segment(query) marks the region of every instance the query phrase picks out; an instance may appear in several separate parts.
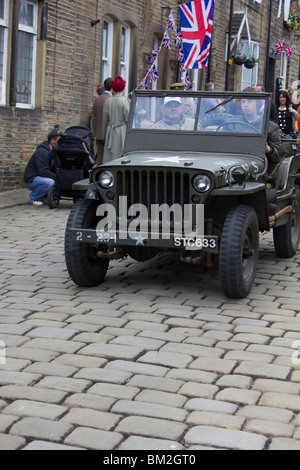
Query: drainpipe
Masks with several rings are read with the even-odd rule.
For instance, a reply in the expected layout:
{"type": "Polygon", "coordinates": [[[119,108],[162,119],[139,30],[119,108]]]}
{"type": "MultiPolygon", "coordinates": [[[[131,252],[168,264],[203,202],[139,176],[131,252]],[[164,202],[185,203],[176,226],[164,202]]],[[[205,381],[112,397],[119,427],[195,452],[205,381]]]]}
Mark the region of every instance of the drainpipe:
{"type": "MultiPolygon", "coordinates": [[[[269,56],[271,37],[272,18],[273,0],[270,0],[269,18],[268,37],[267,45],[266,58],[266,68],[265,81],[265,85],[266,91],[267,91],[269,75],[269,56]]],[[[272,91],[274,90],[269,90],[272,91]]]]}
{"type": "Polygon", "coordinates": [[[228,91],[229,87],[229,64],[231,49],[232,28],[233,24],[233,14],[234,0],[231,0],[230,13],[229,29],[228,38],[227,56],[226,69],[225,87],[225,91],[228,91]]]}

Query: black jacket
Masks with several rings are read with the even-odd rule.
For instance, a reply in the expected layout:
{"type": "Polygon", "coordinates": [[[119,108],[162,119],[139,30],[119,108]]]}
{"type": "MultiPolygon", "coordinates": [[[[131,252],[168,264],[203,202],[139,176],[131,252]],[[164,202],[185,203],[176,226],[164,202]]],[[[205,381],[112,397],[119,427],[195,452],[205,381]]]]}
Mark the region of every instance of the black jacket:
{"type": "Polygon", "coordinates": [[[279,127],[277,124],[270,120],[269,122],[268,129],[267,143],[271,148],[271,152],[266,154],[268,158],[271,163],[278,163],[279,161],[279,155],[278,150],[281,144],[280,131],[279,127]]]}
{"type": "Polygon", "coordinates": [[[52,171],[53,167],[53,162],[55,158],[55,152],[50,149],[49,143],[46,141],[39,145],[34,153],[28,162],[24,174],[24,182],[26,183],[31,182],[34,178],[38,176],[50,178],[56,181],[56,174],[52,171]]]}
{"type": "Polygon", "coordinates": [[[271,105],[270,116],[270,120],[278,124],[279,120],[278,111],[278,109],[275,103],[272,100],[271,105]]]}

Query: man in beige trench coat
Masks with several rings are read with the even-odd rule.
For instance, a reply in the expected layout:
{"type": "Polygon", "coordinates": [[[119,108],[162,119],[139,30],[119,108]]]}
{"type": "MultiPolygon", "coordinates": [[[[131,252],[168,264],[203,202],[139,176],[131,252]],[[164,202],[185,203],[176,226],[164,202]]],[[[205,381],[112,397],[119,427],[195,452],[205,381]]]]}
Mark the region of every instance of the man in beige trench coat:
{"type": "Polygon", "coordinates": [[[96,97],[93,104],[92,117],[92,128],[94,135],[96,139],[97,153],[97,160],[96,160],[98,164],[102,164],[103,160],[104,146],[104,137],[102,133],[103,121],[103,114],[104,104],[106,100],[112,96],[112,78],[107,78],[104,82],[104,86],[105,90],[101,95],[96,97]]]}
{"type": "Polygon", "coordinates": [[[112,88],[115,93],[112,98],[106,101],[104,105],[103,120],[103,134],[105,137],[105,141],[103,163],[106,163],[114,159],[121,157],[124,147],[130,104],[130,100],[124,96],[125,92],[126,83],[119,75],[112,83],[112,88]]]}

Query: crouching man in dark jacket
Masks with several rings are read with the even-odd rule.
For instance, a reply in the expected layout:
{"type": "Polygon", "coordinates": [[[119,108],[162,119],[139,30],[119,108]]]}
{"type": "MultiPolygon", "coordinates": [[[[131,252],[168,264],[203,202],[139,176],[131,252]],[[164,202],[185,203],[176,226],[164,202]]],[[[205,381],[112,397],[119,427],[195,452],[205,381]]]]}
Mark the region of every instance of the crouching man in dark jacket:
{"type": "Polygon", "coordinates": [[[63,136],[61,132],[54,129],[48,134],[48,140],[40,144],[28,162],[24,174],[24,181],[27,187],[31,192],[28,200],[36,207],[43,205],[42,199],[55,184],[56,176],[52,169],[59,140],[63,136]]]}

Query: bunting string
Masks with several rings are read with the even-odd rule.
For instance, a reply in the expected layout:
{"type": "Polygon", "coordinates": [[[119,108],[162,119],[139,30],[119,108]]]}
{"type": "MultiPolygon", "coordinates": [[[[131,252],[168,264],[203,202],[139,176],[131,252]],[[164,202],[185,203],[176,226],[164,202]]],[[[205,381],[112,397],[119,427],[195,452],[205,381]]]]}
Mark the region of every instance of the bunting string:
{"type": "Polygon", "coordinates": [[[178,48],[177,58],[180,63],[180,70],[184,77],[183,77],[186,90],[192,90],[192,86],[189,77],[188,70],[184,66],[183,59],[184,59],[182,38],[181,31],[177,28],[174,15],[173,10],[171,10],[168,18],[165,31],[162,40],[160,47],[157,49],[152,51],[152,53],[149,57],[149,62],[151,66],[143,79],[137,87],[139,89],[148,90],[148,78],[152,84],[154,82],[159,78],[157,67],[158,61],[158,57],[162,47],[164,47],[170,50],[172,46],[172,43],[170,38],[169,31],[173,31],[175,34],[174,40],[175,44],[178,48]]]}
{"type": "MultiPolygon", "coordinates": [[[[294,46],[292,45],[286,46],[284,42],[284,40],[282,40],[275,43],[275,47],[278,55],[280,56],[281,54],[285,53],[287,61],[288,60],[290,60],[293,54],[293,52],[294,46]]],[[[300,56],[300,50],[298,53],[298,56],[300,56]]]]}

